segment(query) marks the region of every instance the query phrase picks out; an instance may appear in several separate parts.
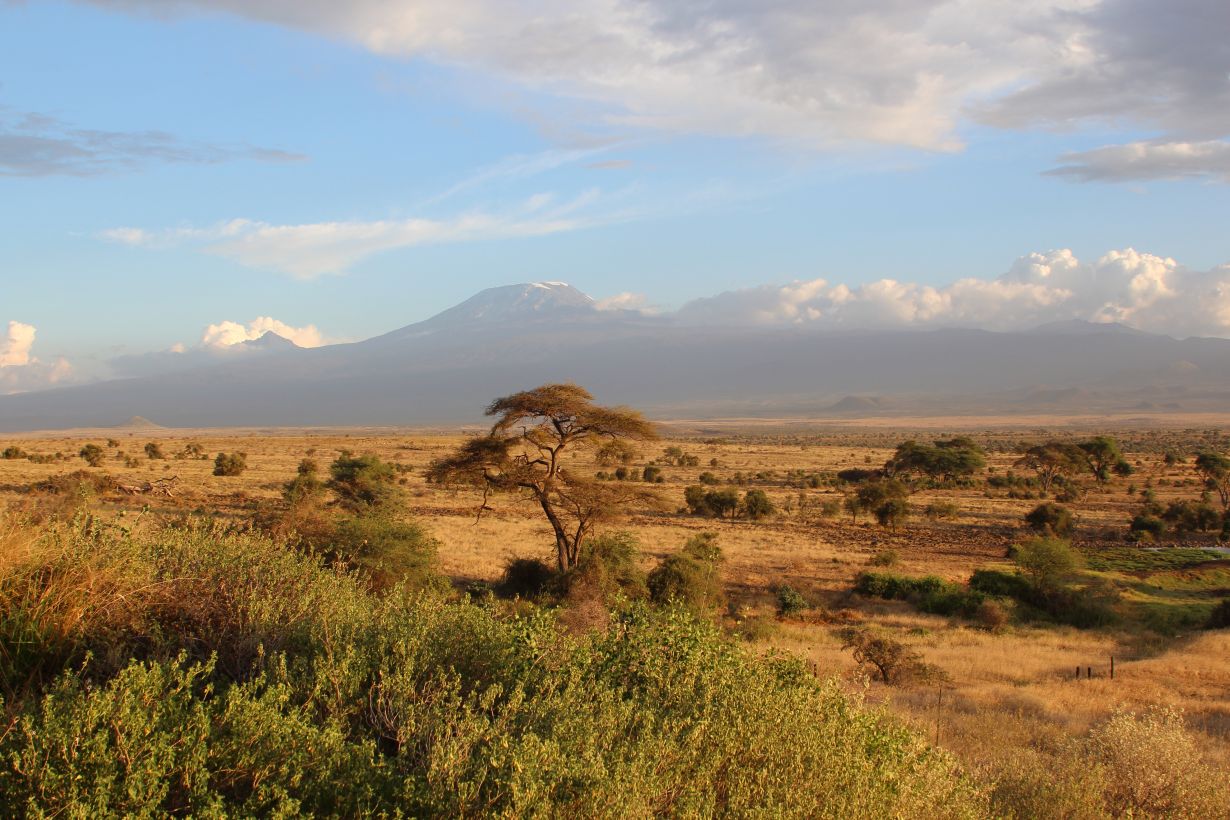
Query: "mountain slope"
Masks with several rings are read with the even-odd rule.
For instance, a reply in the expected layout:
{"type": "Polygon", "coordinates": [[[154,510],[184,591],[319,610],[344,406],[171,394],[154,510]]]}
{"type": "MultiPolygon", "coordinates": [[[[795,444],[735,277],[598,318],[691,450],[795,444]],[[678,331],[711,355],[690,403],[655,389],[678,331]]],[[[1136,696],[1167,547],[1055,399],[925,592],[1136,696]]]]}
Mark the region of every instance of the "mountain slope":
{"type": "Polygon", "coordinates": [[[1230,341],[1217,339],[1182,340],[1100,326],[1007,333],[966,330],[823,332],[802,328],[688,327],[633,312],[599,310],[588,296],[562,283],[535,283],[488,290],[430,319],[363,342],[304,350],[269,338],[258,356],[229,356],[222,362],[168,373],[0,398],[0,431],[113,425],[138,414],[171,426],[387,425],[476,421],[491,398],[548,381],[573,380],[590,388],[600,401],[632,404],[654,413],[699,417],[721,415],[834,415],[846,418],[891,413],[990,413],[1128,410],[1146,404],[1192,410],[1225,407],[1230,393],[1230,341]],[[874,395],[875,401],[847,398],[874,395]]]}

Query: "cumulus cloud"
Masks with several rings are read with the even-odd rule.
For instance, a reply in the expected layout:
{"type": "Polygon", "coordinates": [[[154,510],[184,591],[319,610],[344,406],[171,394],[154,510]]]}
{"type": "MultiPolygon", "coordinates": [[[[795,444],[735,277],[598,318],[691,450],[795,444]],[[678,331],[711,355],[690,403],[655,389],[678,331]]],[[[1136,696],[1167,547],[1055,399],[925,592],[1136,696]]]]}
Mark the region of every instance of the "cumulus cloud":
{"type": "Polygon", "coordinates": [[[30,362],[30,352],[36,336],[36,328],[32,325],[10,320],[5,338],[0,339],[0,367],[24,366],[30,362]]]}
{"type": "Polygon", "coordinates": [[[1144,330],[1179,336],[1201,335],[1230,336],[1230,264],[1205,271],[1189,270],[1174,260],[1130,249],[1109,252],[1092,263],[1082,262],[1068,249],[1031,254],[1017,260],[1008,271],[993,279],[966,278],[941,287],[885,279],[853,287],[820,279],[727,292],[689,302],[677,314],[685,322],[778,325],[801,325],[836,329],[945,327],[971,327],[1002,330],[1026,328],[1049,322],[1076,319],[1097,322],[1119,322],[1144,330]]]}
{"type": "Polygon", "coordinates": [[[280,0],[92,0],[97,4],[167,14],[169,9],[223,11],[355,42],[377,53],[414,58],[495,74],[557,98],[593,102],[607,124],[682,132],[764,136],[826,148],[869,142],[944,151],[960,148],[959,125],[968,116],[1002,128],[1078,128],[1090,125],[1156,130],[1170,142],[1207,140],[1230,135],[1230,54],[1223,42],[1230,25],[1230,5],[1221,0],[932,0],[871,0],[818,3],[813,0],[540,0],[516,4],[487,0],[355,0],[345,3],[289,3],[280,0]]]}
{"type": "Polygon", "coordinates": [[[594,306],[599,310],[630,310],[647,312],[649,308],[647,296],[644,294],[625,291],[596,301],[594,306]]]}
{"type": "Polygon", "coordinates": [[[1098,181],[1143,181],[1163,179],[1206,178],[1213,181],[1230,182],[1230,142],[1218,139],[1196,142],[1164,141],[1142,142],[1106,146],[1088,151],[1069,153],[1058,158],[1063,165],[1045,172],[1050,175],[1061,176],[1085,182],[1098,181]]]}
{"type": "Polygon", "coordinates": [[[589,207],[599,196],[593,190],[558,204],[551,195],[539,194],[502,213],[470,212],[442,219],[420,218],[364,221],[337,221],[280,225],[238,218],[210,227],[182,227],[165,230],[150,230],[134,227],[120,227],[102,231],[98,238],[131,246],[160,247],[195,246],[248,267],[284,272],[302,280],[346,272],[351,266],[375,254],[389,250],[426,245],[542,236],[589,227],[626,216],[615,212],[596,214],[589,207]]]}
{"type": "Polygon", "coordinates": [[[151,163],[214,164],[233,160],[284,161],[301,160],[302,156],[288,152],[245,145],[226,145],[187,141],[163,131],[120,132],[76,127],[56,118],[33,112],[13,112],[0,107],[0,176],[44,177],[49,176],[93,176],[110,172],[134,170],[151,163]]]}
{"type": "Polygon", "coordinates": [[[7,394],[45,388],[67,380],[74,374],[68,361],[61,357],[52,362],[43,362],[33,355],[32,351],[37,332],[34,326],[16,321],[9,321],[6,334],[0,338],[0,393],[7,394]]]}
{"type": "MultiPolygon", "coordinates": [[[[294,327],[274,318],[266,316],[257,318],[246,324],[227,320],[207,326],[202,334],[201,345],[207,348],[224,348],[259,339],[267,333],[272,332],[304,348],[319,347],[327,342],[316,326],[311,324],[301,327],[294,327]]],[[[184,352],[181,344],[179,352],[184,352]]]]}

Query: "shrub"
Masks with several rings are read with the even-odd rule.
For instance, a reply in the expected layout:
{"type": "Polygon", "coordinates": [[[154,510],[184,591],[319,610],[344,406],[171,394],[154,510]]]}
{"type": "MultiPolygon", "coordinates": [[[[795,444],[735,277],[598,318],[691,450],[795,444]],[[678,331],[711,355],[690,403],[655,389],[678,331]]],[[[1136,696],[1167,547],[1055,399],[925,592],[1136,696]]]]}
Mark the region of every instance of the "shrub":
{"type": "Polygon", "coordinates": [[[1114,816],[1136,816],[1214,817],[1225,814],[1227,790],[1215,771],[1204,763],[1194,740],[1185,728],[1181,713],[1169,708],[1156,708],[1141,715],[1121,711],[1090,732],[1087,747],[1092,755],[1106,770],[1105,800],[1108,811],[1114,816]]]}
{"type": "Polygon", "coordinates": [[[1184,500],[1171,503],[1162,515],[1162,519],[1170,524],[1176,533],[1205,532],[1221,529],[1222,517],[1218,510],[1207,502],[1196,503],[1184,500]]]}
{"type": "Polygon", "coordinates": [[[1131,537],[1136,540],[1151,540],[1164,536],[1166,528],[1165,522],[1157,516],[1142,513],[1135,516],[1130,522],[1129,531],[1131,537]]]}
{"type": "Polygon", "coordinates": [[[653,465],[645,467],[642,473],[642,481],[650,483],[662,483],[664,480],[661,468],[653,465]]]}
{"type": "Polygon", "coordinates": [[[546,562],[540,559],[520,557],[509,560],[496,587],[497,594],[509,598],[519,597],[529,599],[536,598],[546,592],[555,574],[554,569],[546,562]]]}
{"type": "Polygon", "coordinates": [[[411,522],[397,521],[386,515],[368,514],[344,520],[338,524],[333,540],[325,550],[325,556],[330,562],[348,569],[361,571],[378,588],[385,588],[399,582],[404,583],[413,588],[420,588],[438,582],[433,568],[439,543],[420,526],[411,522]]]}
{"type": "Polygon", "coordinates": [[[974,571],[969,581],[969,588],[992,597],[1005,597],[1021,600],[1029,600],[1031,588],[1026,579],[1022,575],[1015,573],[1008,573],[996,570],[980,569],[974,571]]]}
{"type": "Polygon", "coordinates": [[[144,451],[148,459],[154,460],[165,459],[165,456],[159,444],[155,442],[149,442],[144,447],[144,451]]]}
{"type": "Polygon", "coordinates": [[[742,504],[744,513],[749,519],[758,520],[774,514],[776,509],[772,502],[764,491],[759,489],[754,489],[746,491],[742,504]]]}
{"type": "Polygon", "coordinates": [[[959,513],[959,508],[955,503],[949,502],[935,502],[928,505],[924,511],[924,515],[930,520],[939,520],[943,519],[948,520],[956,518],[959,513]]]}
{"type": "Polygon", "coordinates": [[[826,518],[835,518],[841,511],[841,502],[836,499],[827,499],[821,503],[820,511],[821,515],[826,518]]]}
{"type": "Polygon", "coordinates": [[[19,447],[10,445],[0,452],[0,458],[7,460],[14,460],[26,458],[28,457],[25,451],[19,447]]]}
{"type": "Polygon", "coordinates": [[[710,486],[714,486],[720,483],[720,481],[716,475],[709,471],[704,471],[698,477],[698,481],[703,485],[710,486]]]}
{"type": "Polygon", "coordinates": [[[78,455],[91,467],[98,467],[102,465],[105,455],[104,449],[93,443],[84,445],[78,455]]]}
{"type": "Polygon", "coordinates": [[[213,475],[217,476],[232,477],[241,475],[247,469],[246,454],[239,452],[229,454],[219,452],[216,457],[213,471],[213,475]]]}
{"type": "Polygon", "coordinates": [[[357,512],[389,505],[400,499],[400,493],[395,483],[396,472],[393,466],[383,461],[373,454],[356,455],[344,449],[330,466],[330,479],[326,485],[336,493],[343,507],[353,512],[357,512]]]}
{"type": "Polygon", "coordinates": [[[810,608],[810,606],[804,596],[796,589],[789,585],[781,584],[776,587],[775,594],[777,602],[777,611],[780,616],[787,617],[798,614],[810,608]]]}
{"type": "Polygon", "coordinates": [[[626,532],[617,532],[593,537],[583,543],[576,565],[557,579],[556,591],[565,597],[575,586],[584,585],[592,589],[594,593],[605,600],[617,592],[629,598],[643,597],[646,593],[646,578],[639,566],[639,545],[633,534],[626,532]]]}
{"type": "Polygon", "coordinates": [[[935,667],[924,662],[918,654],[896,640],[866,629],[847,629],[843,635],[843,649],[850,649],[859,667],[870,666],[880,680],[887,684],[900,686],[933,681],[942,677],[942,673],[935,667]]]}
{"type": "Polygon", "coordinates": [[[882,477],[882,472],[876,469],[850,468],[838,472],[837,477],[839,481],[852,484],[859,484],[874,479],[882,477]]]}
{"type": "Polygon", "coordinates": [[[910,512],[910,506],[904,498],[888,498],[875,507],[874,512],[879,524],[894,528],[906,522],[910,512]]]}
{"type": "Polygon", "coordinates": [[[723,559],[721,551],[716,542],[717,536],[712,533],[702,533],[689,539],[681,551],[667,556],[648,574],[647,585],[651,600],[660,605],[676,604],[696,613],[708,613],[725,599],[721,583],[720,570],[723,559]]]}
{"type": "Polygon", "coordinates": [[[1039,537],[1028,540],[1016,545],[1014,559],[1021,570],[1033,583],[1037,589],[1050,589],[1056,587],[1061,579],[1081,566],[1083,562],[1078,554],[1072,548],[1070,542],[1057,537],[1039,537]]]}
{"type": "Polygon", "coordinates": [[[997,632],[1007,625],[1011,619],[1010,613],[1000,601],[985,599],[978,606],[974,614],[974,618],[987,629],[993,632],[997,632]]]}
{"type": "Polygon", "coordinates": [[[899,555],[896,550],[886,549],[874,553],[868,561],[868,565],[880,567],[890,567],[896,565],[899,560],[899,555]]]}
{"type": "Polygon", "coordinates": [[[1055,503],[1044,503],[1037,506],[1024,516],[1025,523],[1036,532],[1058,536],[1067,536],[1072,530],[1072,514],[1067,508],[1055,503]]]}
{"type": "Polygon", "coordinates": [[[1212,629],[1230,628],[1230,598],[1223,598],[1214,608],[1211,612],[1205,628],[1212,629]]]}
{"type": "Polygon", "coordinates": [[[895,600],[908,600],[920,610],[933,614],[973,617],[985,597],[981,592],[948,582],[935,576],[914,578],[888,573],[862,572],[855,578],[854,591],[864,596],[895,600]]]}
{"type": "MultiPolygon", "coordinates": [[[[21,816],[608,816],[649,816],[980,817],[990,809],[948,757],[878,710],[865,707],[834,683],[819,683],[800,662],[750,653],[685,613],[630,605],[613,629],[577,640],[560,634],[556,617],[546,610],[504,618],[497,607],[447,600],[433,593],[373,595],[352,575],[266,539],[195,525],[139,537],[96,525],[57,525],[18,550],[22,561],[0,561],[0,627],[0,660],[19,645],[27,662],[17,678],[6,678],[5,731],[0,737],[0,803],[21,816]]],[[[715,560],[713,539],[702,539],[685,550],[696,560],[715,560]]]]}

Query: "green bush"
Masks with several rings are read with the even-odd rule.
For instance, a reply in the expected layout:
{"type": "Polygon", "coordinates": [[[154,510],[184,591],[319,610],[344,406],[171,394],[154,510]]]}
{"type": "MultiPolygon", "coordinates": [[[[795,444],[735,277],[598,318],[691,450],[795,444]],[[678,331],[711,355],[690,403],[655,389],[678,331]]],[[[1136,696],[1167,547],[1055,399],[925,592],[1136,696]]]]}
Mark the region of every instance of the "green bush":
{"type": "Polygon", "coordinates": [[[799,614],[811,608],[805,597],[796,589],[790,585],[780,584],[775,588],[775,595],[777,602],[777,611],[780,616],[787,617],[799,614]]]}
{"type": "Polygon", "coordinates": [[[102,465],[105,455],[105,451],[97,445],[92,443],[84,445],[79,452],[79,456],[91,467],[98,467],[102,465]]]}
{"type": "Polygon", "coordinates": [[[506,598],[520,597],[533,600],[546,592],[555,574],[554,568],[542,559],[519,557],[509,560],[496,587],[497,593],[506,598]]]}
{"type": "Polygon", "coordinates": [[[246,454],[241,452],[229,454],[221,452],[216,455],[213,475],[218,476],[232,477],[241,475],[247,469],[246,454]]]}
{"type": "MultiPolygon", "coordinates": [[[[4,623],[38,624],[72,643],[23,641],[44,671],[6,689],[6,730],[0,738],[0,804],[20,816],[612,816],[983,817],[990,808],[948,757],[878,710],[863,707],[835,682],[821,683],[798,661],[754,655],[684,612],[631,605],[608,631],[569,638],[547,610],[507,618],[496,607],[393,589],[381,596],[366,591],[360,579],[264,539],[200,527],[162,531],[140,539],[116,530],[60,526],[20,563],[0,568],[4,623]]],[[[715,563],[717,547],[704,538],[685,551],[692,560],[715,563]]]]}
{"type": "Polygon", "coordinates": [[[366,514],[343,520],[337,526],[332,540],[323,551],[329,562],[354,570],[359,570],[380,589],[399,582],[418,588],[437,582],[434,565],[439,543],[420,526],[412,522],[399,521],[382,514],[366,514]]]}
{"type": "Polygon", "coordinates": [[[855,578],[854,591],[861,595],[891,600],[907,600],[921,611],[937,615],[973,617],[986,597],[982,592],[932,576],[915,578],[889,573],[862,572],[855,578]]]}
{"type": "Polygon", "coordinates": [[[689,539],[681,551],[667,556],[647,576],[647,587],[652,601],[660,605],[678,605],[697,614],[709,613],[725,599],[720,576],[720,570],[723,558],[714,533],[703,533],[689,539]]]}
{"type": "Polygon", "coordinates": [[[742,504],[744,514],[750,519],[757,520],[771,516],[776,512],[776,508],[765,492],[759,488],[746,491],[742,504]]]}
{"type": "Polygon", "coordinates": [[[400,499],[400,493],[395,483],[396,472],[393,466],[383,461],[373,454],[355,455],[349,451],[342,451],[339,456],[330,466],[330,479],[326,485],[336,493],[342,506],[354,512],[361,512],[367,509],[388,506],[400,499]]]}
{"type": "Polygon", "coordinates": [[[640,598],[647,593],[646,576],[639,566],[639,545],[633,534],[626,532],[617,532],[592,537],[583,543],[576,565],[555,579],[555,591],[561,596],[565,596],[578,585],[584,585],[592,589],[604,599],[618,593],[628,598],[640,598]]]}
{"type": "Polygon", "coordinates": [[[1060,536],[1068,535],[1071,531],[1073,522],[1071,512],[1067,508],[1057,504],[1047,502],[1037,506],[1024,517],[1025,522],[1030,528],[1039,533],[1060,536]]]}
{"type": "Polygon", "coordinates": [[[148,459],[154,460],[165,459],[165,456],[159,444],[155,442],[149,442],[144,447],[144,451],[148,459]]]}
{"type": "Polygon", "coordinates": [[[1213,609],[1204,628],[1211,629],[1215,629],[1230,628],[1230,598],[1223,598],[1213,609]]]}

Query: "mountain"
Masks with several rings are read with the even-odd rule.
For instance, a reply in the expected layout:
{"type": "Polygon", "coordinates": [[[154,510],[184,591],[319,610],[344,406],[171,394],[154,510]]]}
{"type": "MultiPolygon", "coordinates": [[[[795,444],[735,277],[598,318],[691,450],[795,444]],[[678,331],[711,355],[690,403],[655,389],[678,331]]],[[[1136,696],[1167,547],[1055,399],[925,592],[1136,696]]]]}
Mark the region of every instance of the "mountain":
{"type": "Polygon", "coordinates": [[[1222,410],[1230,403],[1230,339],[1173,339],[1114,326],[1065,323],[1024,332],[1002,333],[974,330],[822,331],[804,327],[738,327],[691,325],[630,311],[601,310],[586,294],[558,281],[491,288],[434,317],[364,341],[305,350],[272,333],[246,344],[261,355],[179,357],[180,367],[101,383],[0,397],[0,431],[110,426],[136,415],[155,418],[169,427],[455,424],[482,420],[482,409],[495,397],[550,381],[573,380],[591,389],[599,401],[632,405],[658,416],[700,418],[729,416],[853,418],[884,415],[1139,412],[1146,406],[1185,411],[1222,410]]]}

